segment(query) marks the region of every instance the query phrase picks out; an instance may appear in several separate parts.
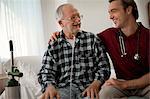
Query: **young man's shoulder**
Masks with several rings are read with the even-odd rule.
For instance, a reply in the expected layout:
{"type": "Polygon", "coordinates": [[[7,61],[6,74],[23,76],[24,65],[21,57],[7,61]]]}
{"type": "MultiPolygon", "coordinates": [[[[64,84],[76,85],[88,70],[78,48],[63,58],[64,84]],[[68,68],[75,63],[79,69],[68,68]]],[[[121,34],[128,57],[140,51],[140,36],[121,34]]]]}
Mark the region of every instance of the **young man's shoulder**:
{"type": "Polygon", "coordinates": [[[142,25],[141,28],[141,32],[144,32],[150,34],[150,29],[147,28],[142,25]]]}
{"type": "Polygon", "coordinates": [[[99,33],[100,34],[113,33],[117,32],[118,30],[118,29],[113,27],[111,28],[105,29],[105,30],[99,33]]]}
{"type": "Polygon", "coordinates": [[[107,36],[110,35],[108,36],[115,35],[113,34],[118,32],[118,29],[113,27],[111,28],[105,29],[105,30],[97,34],[98,37],[105,36],[107,36]]]}

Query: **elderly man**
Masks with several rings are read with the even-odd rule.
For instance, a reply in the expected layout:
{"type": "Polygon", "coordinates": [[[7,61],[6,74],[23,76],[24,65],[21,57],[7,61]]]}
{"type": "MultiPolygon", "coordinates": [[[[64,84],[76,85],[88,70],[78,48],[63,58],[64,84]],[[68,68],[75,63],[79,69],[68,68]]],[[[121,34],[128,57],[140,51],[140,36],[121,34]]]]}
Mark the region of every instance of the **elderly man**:
{"type": "Polygon", "coordinates": [[[40,71],[39,76],[39,82],[41,85],[43,94],[42,99],[46,99],[49,97],[52,99],[55,97],[58,99],[78,99],[89,98],[94,99],[94,97],[98,99],[99,95],[98,95],[101,85],[109,78],[110,74],[110,69],[108,57],[107,57],[104,46],[100,39],[99,39],[93,34],[92,33],[80,30],[81,22],[81,17],[77,9],[72,6],[74,5],[68,4],[63,4],[58,7],[56,11],[56,14],[58,22],[62,29],[62,30],[57,37],[57,40],[53,41],[51,41],[46,52],[45,53],[42,61],[43,65],[40,71]]]}

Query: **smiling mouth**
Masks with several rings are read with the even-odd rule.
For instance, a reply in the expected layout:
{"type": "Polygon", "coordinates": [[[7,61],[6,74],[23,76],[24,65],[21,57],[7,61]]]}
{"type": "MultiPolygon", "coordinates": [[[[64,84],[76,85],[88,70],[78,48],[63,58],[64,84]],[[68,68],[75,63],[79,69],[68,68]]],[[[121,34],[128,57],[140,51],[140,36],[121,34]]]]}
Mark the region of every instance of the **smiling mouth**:
{"type": "Polygon", "coordinates": [[[72,25],[75,26],[80,26],[80,24],[75,24],[77,25],[72,25]]]}
{"type": "Polygon", "coordinates": [[[76,26],[81,24],[79,21],[78,23],[74,23],[73,26],[76,26]]]}
{"type": "Polygon", "coordinates": [[[80,27],[81,25],[81,23],[77,23],[72,25],[75,27],[80,27]]]}

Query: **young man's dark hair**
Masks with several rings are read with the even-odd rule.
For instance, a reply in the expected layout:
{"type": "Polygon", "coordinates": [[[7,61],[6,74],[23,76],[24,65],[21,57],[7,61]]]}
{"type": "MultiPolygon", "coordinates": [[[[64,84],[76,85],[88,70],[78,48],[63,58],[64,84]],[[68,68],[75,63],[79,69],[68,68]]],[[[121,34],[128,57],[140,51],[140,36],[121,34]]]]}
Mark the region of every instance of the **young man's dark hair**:
{"type": "MultiPolygon", "coordinates": [[[[137,20],[139,16],[139,15],[138,11],[137,6],[134,0],[119,0],[121,1],[124,8],[125,9],[129,7],[130,6],[133,8],[132,13],[135,19],[137,20]]],[[[115,0],[109,0],[109,4],[110,3],[113,1],[117,1],[115,0]]]]}

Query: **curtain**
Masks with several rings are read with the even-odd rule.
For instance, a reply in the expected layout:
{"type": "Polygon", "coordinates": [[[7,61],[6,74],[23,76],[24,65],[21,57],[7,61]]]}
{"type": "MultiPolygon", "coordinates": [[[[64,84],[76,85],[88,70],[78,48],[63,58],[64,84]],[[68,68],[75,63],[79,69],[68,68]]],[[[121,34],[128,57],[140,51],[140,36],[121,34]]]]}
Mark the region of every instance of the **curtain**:
{"type": "Polygon", "coordinates": [[[14,57],[19,56],[38,55],[43,55],[44,49],[44,39],[43,26],[42,19],[41,4],[40,0],[0,0],[0,57],[3,58],[10,58],[9,45],[9,40],[11,40],[13,41],[14,53],[14,57]]]}

